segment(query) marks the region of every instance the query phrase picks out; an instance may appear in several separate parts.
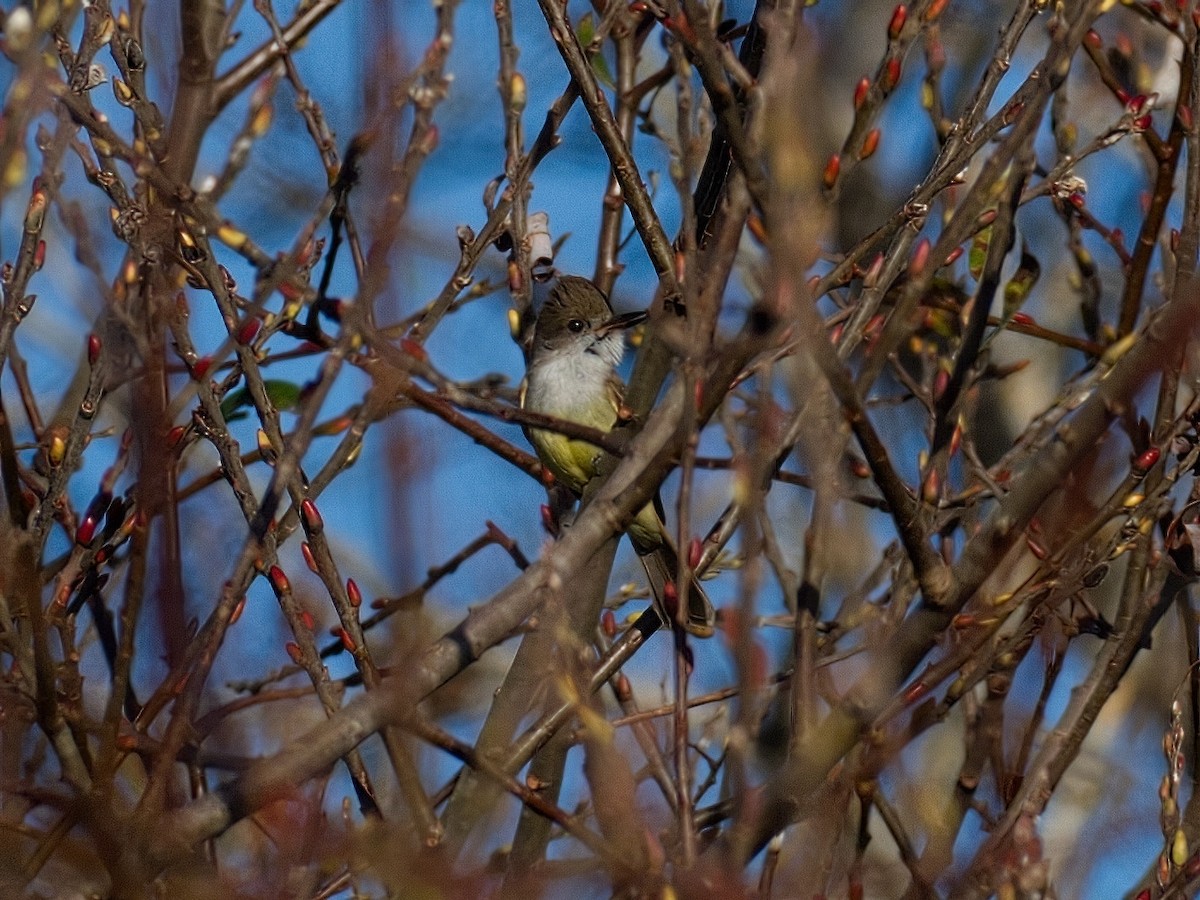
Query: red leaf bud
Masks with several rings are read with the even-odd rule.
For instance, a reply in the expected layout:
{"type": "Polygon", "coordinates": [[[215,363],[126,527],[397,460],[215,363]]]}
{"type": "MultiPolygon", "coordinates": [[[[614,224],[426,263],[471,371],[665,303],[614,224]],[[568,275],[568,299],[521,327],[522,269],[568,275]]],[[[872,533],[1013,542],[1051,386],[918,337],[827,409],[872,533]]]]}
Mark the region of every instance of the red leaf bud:
{"type": "Polygon", "coordinates": [[[283,570],[277,565],[273,565],[270,569],[268,575],[276,592],[282,594],[290,591],[290,582],[283,570]]]}
{"type": "Polygon", "coordinates": [[[897,85],[901,76],[901,60],[897,57],[892,57],[887,62],[881,85],[882,90],[886,94],[890,93],[897,85]]]}
{"type": "Polygon", "coordinates": [[[865,76],[860,79],[855,88],[853,99],[853,105],[855,110],[860,109],[868,95],[870,87],[870,80],[865,76]]]}
{"type": "Polygon", "coordinates": [[[261,327],[261,320],[255,317],[251,317],[244,322],[237,332],[236,339],[240,344],[247,345],[251,343],[257,335],[261,327]]]}
{"type": "Polygon", "coordinates": [[[663,594],[662,599],[665,613],[671,622],[676,621],[678,608],[678,592],[674,582],[667,580],[663,586],[663,594]]]}
{"type": "Polygon", "coordinates": [[[30,201],[28,205],[24,221],[24,231],[29,234],[36,234],[42,231],[48,200],[46,193],[39,187],[32,192],[30,201]]]}
{"type": "Polygon", "coordinates": [[[823,177],[823,184],[827,189],[831,189],[837,181],[840,171],[840,155],[834,154],[830,158],[824,170],[823,177]]]}
{"type": "Polygon", "coordinates": [[[632,695],[631,684],[627,676],[623,672],[618,674],[614,682],[615,691],[621,700],[628,700],[632,695]]]}
{"type": "Polygon", "coordinates": [[[405,353],[417,360],[423,362],[428,361],[428,353],[424,346],[418,342],[410,338],[403,338],[400,342],[401,348],[405,353]]]}
{"type": "Polygon", "coordinates": [[[1157,447],[1150,447],[1134,458],[1132,465],[1135,473],[1143,474],[1153,467],[1159,461],[1161,454],[1161,450],[1157,447]]]}
{"type": "Polygon", "coordinates": [[[940,492],[940,477],[936,469],[931,469],[926,478],[923,486],[922,497],[925,502],[932,504],[936,504],[939,498],[940,492]]]}
{"type": "Polygon", "coordinates": [[[323,519],[314,501],[310,498],[306,498],[301,505],[301,513],[306,531],[313,536],[318,536],[323,532],[324,524],[323,519]]]}
{"type": "Polygon", "coordinates": [[[922,238],[918,243],[909,262],[908,271],[910,277],[916,277],[923,271],[927,263],[931,247],[931,241],[927,238],[922,238]]]}
{"type": "Polygon", "coordinates": [[[602,614],[601,621],[601,625],[603,632],[607,638],[611,639],[617,634],[617,627],[615,615],[611,609],[605,609],[602,614]]]}
{"type": "Polygon", "coordinates": [[[877,150],[881,133],[879,128],[873,128],[866,134],[859,152],[859,160],[865,160],[872,156],[877,150]]]}
{"type": "Polygon", "coordinates": [[[76,543],[85,547],[91,544],[95,537],[96,531],[99,524],[99,519],[88,516],[83,519],[78,526],[76,531],[75,538],[76,543]]]}
{"type": "Polygon", "coordinates": [[[939,368],[934,378],[933,387],[933,395],[935,400],[940,399],[944,394],[950,380],[950,374],[945,368],[939,368]]]}
{"type": "Polygon", "coordinates": [[[910,705],[925,696],[928,692],[928,687],[924,681],[916,681],[905,690],[903,696],[903,701],[905,705],[910,705]]]}
{"type": "Polygon", "coordinates": [[[315,574],[319,574],[319,569],[310,545],[308,542],[301,542],[301,549],[302,555],[309,570],[315,574]]]}

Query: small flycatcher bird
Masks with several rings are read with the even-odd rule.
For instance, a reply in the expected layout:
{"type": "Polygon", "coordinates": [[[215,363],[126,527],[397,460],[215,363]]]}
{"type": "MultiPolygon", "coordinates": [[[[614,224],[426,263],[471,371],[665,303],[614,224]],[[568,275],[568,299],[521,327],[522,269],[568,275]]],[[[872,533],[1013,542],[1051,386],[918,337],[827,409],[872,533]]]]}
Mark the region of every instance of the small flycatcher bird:
{"type": "MultiPolygon", "coordinates": [[[[624,353],[625,330],[646,320],[644,311],[615,316],[604,294],[587,279],[576,276],[560,276],[538,315],[526,376],[521,386],[520,406],[529,410],[609,432],[616,424],[624,387],[616,371],[624,353]]],[[[663,599],[678,574],[678,554],[664,525],[657,500],[640,510],[627,532],[647,572],[657,607],[665,622],[674,622],[674,617],[665,609],[663,599]]],[[[592,444],[544,429],[526,428],[525,432],[544,465],[578,497],[596,472],[601,450],[592,444]]],[[[695,578],[689,586],[685,629],[694,636],[707,637],[713,633],[715,617],[711,602],[695,578]]]]}

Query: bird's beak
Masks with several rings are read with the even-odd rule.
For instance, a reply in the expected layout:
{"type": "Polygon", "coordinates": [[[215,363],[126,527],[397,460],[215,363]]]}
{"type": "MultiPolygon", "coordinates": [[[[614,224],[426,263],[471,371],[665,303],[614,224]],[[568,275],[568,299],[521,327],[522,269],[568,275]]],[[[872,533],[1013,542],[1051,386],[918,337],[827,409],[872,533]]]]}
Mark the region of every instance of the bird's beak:
{"type": "Polygon", "coordinates": [[[602,339],[612,332],[626,330],[642,323],[647,319],[647,313],[643,311],[636,311],[615,316],[597,327],[593,332],[596,338],[602,339]]]}

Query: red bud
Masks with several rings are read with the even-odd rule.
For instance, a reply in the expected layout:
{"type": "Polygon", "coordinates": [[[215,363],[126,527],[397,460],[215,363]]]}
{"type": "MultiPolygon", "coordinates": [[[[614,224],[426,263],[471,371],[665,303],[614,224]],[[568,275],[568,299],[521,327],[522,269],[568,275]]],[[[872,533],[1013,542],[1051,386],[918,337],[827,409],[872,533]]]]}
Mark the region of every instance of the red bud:
{"type": "Polygon", "coordinates": [[[899,81],[901,76],[901,60],[897,57],[893,57],[888,60],[886,65],[883,79],[881,83],[881,87],[884,93],[888,94],[895,88],[899,81]]]}
{"type": "Polygon", "coordinates": [[[924,21],[931,22],[937,19],[942,13],[948,4],[949,0],[934,0],[926,9],[923,16],[924,21]]]}
{"type": "Polygon", "coordinates": [[[84,518],[77,527],[75,538],[76,543],[85,547],[91,544],[95,537],[96,530],[99,524],[99,520],[90,516],[84,518]]]}
{"type": "Polygon", "coordinates": [[[1159,461],[1161,454],[1159,447],[1150,447],[1135,458],[1132,465],[1135,473],[1143,474],[1155,465],[1159,461]]]}
{"type": "Polygon", "coordinates": [[[840,157],[837,153],[830,157],[823,174],[823,181],[824,185],[827,189],[831,189],[836,183],[840,172],[840,157]]]}
{"type": "Polygon", "coordinates": [[[918,243],[909,262],[908,270],[910,277],[914,277],[920,274],[926,266],[931,248],[931,241],[927,238],[922,238],[918,243]]]}
{"type": "Polygon", "coordinates": [[[904,705],[910,705],[925,696],[928,692],[928,686],[922,681],[917,681],[912,684],[904,691],[903,698],[904,705]]]}
{"type": "Polygon", "coordinates": [[[283,570],[277,565],[273,565],[270,569],[268,575],[276,592],[282,594],[290,591],[290,582],[283,570]]]}
{"type": "Polygon", "coordinates": [[[669,580],[663,584],[663,595],[662,599],[665,613],[672,622],[677,620],[678,602],[678,592],[675,583],[669,580]]]}
{"type": "Polygon", "coordinates": [[[859,152],[859,160],[865,160],[872,156],[876,151],[878,146],[881,132],[879,128],[874,128],[866,134],[859,152]]]}
{"type": "Polygon", "coordinates": [[[32,192],[31,197],[24,220],[24,231],[29,234],[36,234],[42,231],[48,200],[46,193],[39,187],[32,192]]]}
{"type": "Polygon", "coordinates": [[[424,346],[418,342],[409,338],[403,338],[400,342],[401,349],[410,356],[419,361],[424,362],[428,361],[428,353],[424,346]]]}
{"type": "Polygon", "coordinates": [[[925,502],[936,505],[940,497],[940,475],[936,469],[930,469],[922,487],[922,497],[925,502]]]}
{"type": "Polygon", "coordinates": [[[323,531],[324,525],[323,520],[315,504],[311,498],[306,498],[301,505],[301,513],[306,531],[313,536],[319,536],[323,531]]]}
{"type": "Polygon", "coordinates": [[[853,99],[853,105],[855,110],[861,108],[868,95],[870,87],[870,80],[865,76],[860,79],[855,88],[853,99]]]}
{"type": "Polygon", "coordinates": [[[943,368],[939,368],[934,378],[933,387],[933,395],[935,400],[939,400],[944,395],[945,391],[949,384],[950,377],[950,373],[943,368]]]}
{"type": "Polygon", "coordinates": [[[280,284],[278,289],[281,296],[290,303],[299,301],[302,297],[304,292],[304,288],[289,281],[280,284]]]}
{"type": "Polygon", "coordinates": [[[237,341],[243,345],[247,345],[251,343],[257,335],[261,327],[261,320],[255,317],[251,317],[245,321],[239,329],[236,336],[237,341]]]}
{"type": "Polygon", "coordinates": [[[315,574],[319,574],[319,569],[310,545],[308,542],[301,542],[301,551],[307,567],[311,571],[315,574]]]}
{"type": "Polygon", "coordinates": [[[357,608],[361,606],[362,600],[362,594],[354,579],[347,579],[346,589],[349,602],[353,608],[357,608]]]}
{"type": "Polygon", "coordinates": [[[613,682],[615,691],[620,701],[624,701],[632,698],[631,684],[627,676],[622,671],[613,682]]]}

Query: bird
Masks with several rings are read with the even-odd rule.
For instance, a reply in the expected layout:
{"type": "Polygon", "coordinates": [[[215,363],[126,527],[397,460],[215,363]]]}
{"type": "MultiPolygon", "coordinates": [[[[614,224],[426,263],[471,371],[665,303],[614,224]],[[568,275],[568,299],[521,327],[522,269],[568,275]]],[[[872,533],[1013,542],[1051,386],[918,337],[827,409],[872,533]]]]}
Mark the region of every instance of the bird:
{"type": "MultiPolygon", "coordinates": [[[[615,315],[604,293],[587,278],[562,274],[551,289],[537,316],[526,372],[518,395],[521,408],[608,432],[617,424],[625,386],[616,372],[625,350],[625,332],[646,319],[645,311],[615,315]]],[[[657,610],[664,621],[675,625],[670,595],[677,597],[678,554],[663,520],[661,503],[658,497],[640,510],[626,531],[647,573],[657,610]]],[[[597,472],[601,451],[595,445],[551,430],[526,426],[525,433],[544,466],[577,497],[597,472]]],[[[686,633],[706,638],[714,633],[715,614],[710,599],[694,576],[689,584],[687,613],[682,623],[686,633]]]]}

